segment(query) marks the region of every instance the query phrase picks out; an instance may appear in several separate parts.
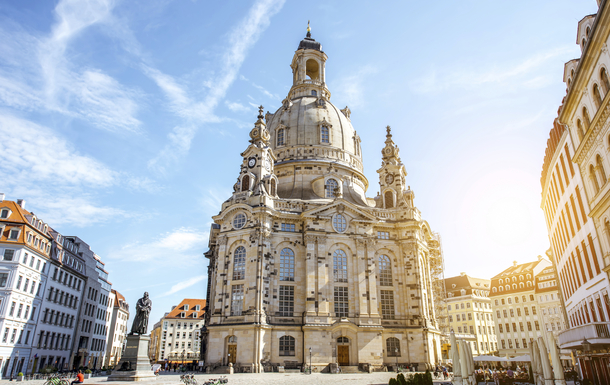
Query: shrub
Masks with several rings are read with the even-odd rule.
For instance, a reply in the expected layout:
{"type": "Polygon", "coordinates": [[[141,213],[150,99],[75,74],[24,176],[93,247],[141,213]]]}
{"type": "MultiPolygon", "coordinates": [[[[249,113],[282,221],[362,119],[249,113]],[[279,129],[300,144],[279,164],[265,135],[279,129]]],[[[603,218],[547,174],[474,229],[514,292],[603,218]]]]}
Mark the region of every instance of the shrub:
{"type": "Polygon", "coordinates": [[[83,372],[86,374],[90,374],[93,372],[89,369],[87,369],[83,372]]]}
{"type": "Polygon", "coordinates": [[[398,385],[407,385],[407,382],[404,375],[401,373],[400,372],[397,376],[397,381],[398,385]]]}
{"type": "Polygon", "coordinates": [[[398,381],[396,379],[392,378],[390,378],[389,383],[389,385],[399,385],[398,381]]]}
{"type": "Polygon", "coordinates": [[[23,374],[24,373],[20,372],[19,371],[18,376],[23,376],[23,374]]]}
{"type": "Polygon", "coordinates": [[[433,385],[432,375],[431,374],[429,370],[426,370],[425,374],[424,375],[424,384],[427,385],[433,385]]]}

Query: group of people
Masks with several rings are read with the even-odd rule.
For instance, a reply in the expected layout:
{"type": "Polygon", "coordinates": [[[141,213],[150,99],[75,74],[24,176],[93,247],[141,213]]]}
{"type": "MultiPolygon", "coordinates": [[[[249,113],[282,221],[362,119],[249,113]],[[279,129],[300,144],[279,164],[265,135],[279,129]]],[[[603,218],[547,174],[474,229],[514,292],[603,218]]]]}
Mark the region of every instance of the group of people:
{"type": "Polygon", "coordinates": [[[446,380],[450,379],[450,374],[449,369],[445,366],[443,366],[438,364],[435,366],[434,375],[435,379],[440,379],[441,375],[445,381],[446,380]]]}
{"type": "Polygon", "coordinates": [[[478,382],[492,382],[498,385],[511,385],[515,382],[521,381],[525,382],[529,382],[529,375],[526,369],[518,366],[515,368],[508,367],[507,369],[501,368],[491,369],[493,368],[486,368],[484,369],[480,367],[475,370],[475,375],[478,382]]]}

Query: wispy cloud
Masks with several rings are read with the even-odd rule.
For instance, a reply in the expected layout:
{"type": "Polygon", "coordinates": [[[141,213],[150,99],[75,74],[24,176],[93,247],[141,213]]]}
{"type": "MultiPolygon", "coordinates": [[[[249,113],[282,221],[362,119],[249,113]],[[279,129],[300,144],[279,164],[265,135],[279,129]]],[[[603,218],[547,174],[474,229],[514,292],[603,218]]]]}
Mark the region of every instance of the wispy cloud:
{"type": "Polygon", "coordinates": [[[195,285],[196,284],[206,279],[208,277],[205,275],[201,275],[199,276],[193,277],[184,281],[182,281],[172,286],[169,291],[162,295],[161,297],[164,297],[172,295],[178,292],[195,285]]]}
{"type": "Polygon", "coordinates": [[[237,102],[233,102],[225,101],[226,106],[232,111],[237,112],[251,112],[254,110],[242,104],[237,102]]]}
{"type": "Polygon", "coordinates": [[[71,117],[82,119],[101,129],[116,132],[141,132],[141,122],[136,118],[139,108],[138,101],[141,97],[138,91],[130,89],[99,69],[86,67],[81,68],[65,55],[71,41],[92,26],[111,19],[111,11],[114,5],[114,1],[94,0],[83,1],[75,0],[61,0],[55,8],[55,22],[48,36],[36,36],[24,30],[12,22],[0,23],[0,105],[25,110],[43,110],[55,112],[71,117]]]}
{"type": "Polygon", "coordinates": [[[508,67],[490,65],[489,63],[484,63],[485,68],[475,69],[455,69],[455,66],[445,69],[435,70],[431,70],[415,80],[411,83],[411,89],[418,93],[431,93],[440,91],[451,88],[471,88],[487,84],[513,82],[518,79],[518,83],[528,88],[536,88],[544,86],[548,84],[549,80],[543,77],[538,76],[533,78],[528,78],[529,75],[542,65],[550,60],[560,56],[569,54],[574,51],[572,47],[561,47],[549,51],[536,54],[521,62],[508,67]]]}
{"type": "Polygon", "coordinates": [[[363,105],[365,101],[365,93],[363,81],[370,75],[376,73],[377,69],[370,65],[364,65],[361,69],[354,73],[346,75],[338,79],[333,85],[334,94],[341,95],[340,99],[346,101],[350,108],[358,107],[363,105]]]}
{"type": "Polygon", "coordinates": [[[166,259],[168,255],[172,255],[173,263],[181,263],[194,262],[197,258],[201,258],[201,252],[205,247],[209,232],[202,232],[196,229],[182,227],[160,235],[158,240],[147,243],[138,242],[126,245],[116,251],[109,254],[109,257],[129,261],[158,261],[166,259]]]}
{"type": "Polygon", "coordinates": [[[170,76],[152,68],[147,68],[146,73],[153,78],[171,102],[172,109],[180,117],[184,119],[184,123],[176,126],[168,136],[169,141],[160,154],[149,162],[149,167],[159,172],[163,172],[172,164],[190,150],[191,141],[202,124],[219,120],[213,113],[218,104],[224,97],[228,89],[234,81],[248,51],[268,26],[272,16],[279,12],[285,0],[258,0],[251,8],[243,20],[234,27],[228,38],[228,49],[222,57],[221,69],[218,76],[210,81],[208,93],[201,102],[194,102],[188,95],[188,90],[186,86],[180,84],[170,76]]]}

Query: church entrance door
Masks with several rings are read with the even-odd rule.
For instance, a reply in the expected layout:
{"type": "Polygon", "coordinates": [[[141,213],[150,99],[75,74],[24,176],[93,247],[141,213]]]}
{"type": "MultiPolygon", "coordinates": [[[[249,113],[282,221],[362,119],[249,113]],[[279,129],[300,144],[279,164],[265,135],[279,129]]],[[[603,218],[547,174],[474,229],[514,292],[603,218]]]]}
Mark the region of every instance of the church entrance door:
{"type": "Polygon", "coordinates": [[[237,348],[237,345],[233,344],[229,345],[228,346],[228,363],[236,364],[237,348]]]}
{"type": "Polygon", "coordinates": [[[342,366],[348,366],[349,364],[349,345],[338,345],[338,356],[337,354],[338,360],[338,364],[342,366]]]}

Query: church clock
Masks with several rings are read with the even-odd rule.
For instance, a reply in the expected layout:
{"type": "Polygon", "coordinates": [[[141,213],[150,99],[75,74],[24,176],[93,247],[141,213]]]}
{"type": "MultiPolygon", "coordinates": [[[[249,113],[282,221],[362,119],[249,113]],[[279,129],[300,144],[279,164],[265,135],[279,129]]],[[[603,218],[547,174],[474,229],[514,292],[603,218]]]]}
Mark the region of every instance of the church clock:
{"type": "Polygon", "coordinates": [[[248,166],[251,168],[255,167],[255,166],[257,162],[255,157],[250,157],[252,158],[249,158],[248,162],[248,166]]]}

